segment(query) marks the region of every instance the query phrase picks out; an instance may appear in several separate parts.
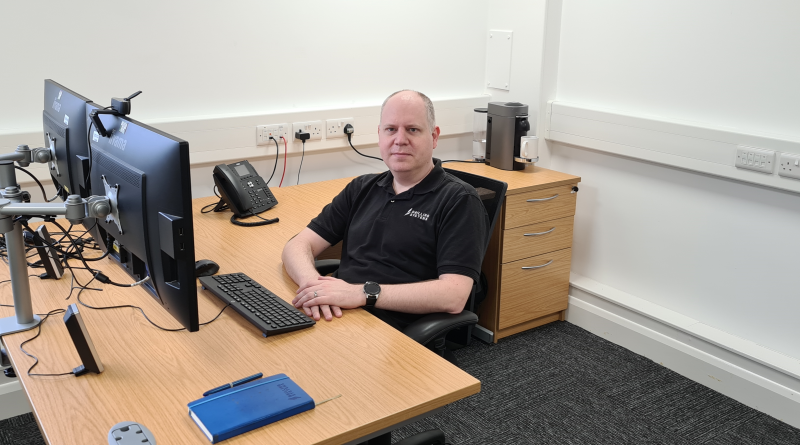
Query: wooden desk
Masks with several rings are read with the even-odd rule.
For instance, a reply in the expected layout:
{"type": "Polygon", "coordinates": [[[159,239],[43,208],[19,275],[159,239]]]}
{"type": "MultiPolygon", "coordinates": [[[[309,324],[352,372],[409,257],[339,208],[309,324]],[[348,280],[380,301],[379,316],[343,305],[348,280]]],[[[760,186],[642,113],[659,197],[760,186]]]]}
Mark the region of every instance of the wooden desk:
{"type": "Polygon", "coordinates": [[[563,320],[568,304],[569,279],[573,225],[577,194],[571,191],[582,178],[539,167],[531,166],[519,171],[505,171],[482,164],[450,163],[445,167],[496,179],[508,183],[508,189],[482,268],[489,285],[487,296],[478,311],[480,327],[475,330],[475,335],[484,340],[497,342],[501,338],[557,320],[563,320]],[[543,266],[535,269],[524,269],[533,266],[543,266]]]}
{"type": "MultiPolygon", "coordinates": [[[[35,330],[2,337],[47,443],[57,445],[106,443],[108,429],[120,421],[133,420],[148,426],[160,444],[204,444],[209,442],[187,414],[187,403],[200,397],[206,390],[260,371],[267,375],[286,373],[318,401],[340,394],[340,398],[303,413],[226,441],[231,444],[340,444],[362,438],[480,391],[480,382],[361,309],[345,311],[344,317],[330,322],[320,321],[312,328],[267,338],[229,308],[218,320],[194,333],[161,331],[152,326],[134,309],[93,310],[79,306],[106,370],[99,375],[52,377],[28,377],[25,372],[34,361],[20,352],[19,344],[35,334],[35,330]]],[[[290,302],[297,287],[283,270],[279,255],[286,241],[301,230],[349,180],[343,179],[272,190],[280,204],[263,216],[281,218],[278,224],[254,228],[233,226],[228,222],[231,212],[200,214],[199,208],[217,198],[196,199],[194,222],[197,259],[210,258],[221,265],[221,273],[244,272],[290,302]]],[[[36,373],[63,373],[79,365],[79,360],[60,315],[51,317],[43,324],[41,336],[25,346],[28,351],[40,358],[36,373]]],[[[167,327],[179,326],[143,289],[125,289],[94,283],[103,292],[84,292],[80,298],[90,305],[107,306],[131,303],[142,307],[155,323],[167,327]]],[[[76,302],[76,296],[65,302],[70,287],[69,273],[61,281],[31,279],[34,312],[44,313],[76,302]]],[[[223,306],[220,300],[197,287],[200,322],[212,319],[223,306]]],[[[120,268],[108,260],[95,263],[116,282],[131,282],[120,268]]],[[[0,303],[12,304],[10,283],[0,284],[0,303]]],[[[13,309],[0,308],[0,317],[13,315],[13,309]]],[[[85,284],[89,273],[78,271],[78,278],[85,284]]],[[[8,276],[7,268],[1,267],[2,280],[8,276]]]]}

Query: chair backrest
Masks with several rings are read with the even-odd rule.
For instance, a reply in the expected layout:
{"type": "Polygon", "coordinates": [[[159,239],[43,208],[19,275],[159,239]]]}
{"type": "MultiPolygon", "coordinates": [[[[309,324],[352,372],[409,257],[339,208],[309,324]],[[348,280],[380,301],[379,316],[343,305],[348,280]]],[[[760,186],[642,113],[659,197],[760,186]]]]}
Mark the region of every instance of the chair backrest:
{"type": "Polygon", "coordinates": [[[461,171],[445,168],[446,172],[458,178],[474,187],[479,194],[487,212],[489,219],[489,226],[484,249],[484,256],[488,247],[495,225],[499,219],[499,215],[508,186],[505,182],[461,171]]]}

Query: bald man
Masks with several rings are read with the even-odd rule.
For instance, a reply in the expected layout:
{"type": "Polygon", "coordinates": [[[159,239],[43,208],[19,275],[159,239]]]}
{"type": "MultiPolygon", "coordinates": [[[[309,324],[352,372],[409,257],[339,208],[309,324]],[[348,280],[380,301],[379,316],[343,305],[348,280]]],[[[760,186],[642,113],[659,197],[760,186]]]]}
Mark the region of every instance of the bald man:
{"type": "Polygon", "coordinates": [[[285,270],[299,286],[293,304],[315,320],[343,317],[343,309],[362,307],[400,330],[425,314],[440,312],[457,314],[461,312],[480,273],[482,257],[488,234],[488,216],[474,188],[444,171],[439,160],[432,157],[441,131],[436,125],[433,104],[427,96],[416,91],[404,90],[392,94],[383,102],[378,130],[381,157],[388,168],[385,173],[364,175],[355,179],[302,231],[286,244],[282,256],[285,270]],[[314,257],[342,240],[342,259],[336,277],[320,276],[314,267],[314,257]]]}

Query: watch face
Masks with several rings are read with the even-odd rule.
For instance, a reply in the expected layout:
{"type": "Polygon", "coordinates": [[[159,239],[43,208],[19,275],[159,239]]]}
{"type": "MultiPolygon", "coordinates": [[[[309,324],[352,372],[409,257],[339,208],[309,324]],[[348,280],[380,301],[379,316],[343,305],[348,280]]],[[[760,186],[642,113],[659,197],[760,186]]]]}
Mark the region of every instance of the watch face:
{"type": "Polygon", "coordinates": [[[377,283],[373,282],[366,282],[364,286],[364,290],[366,294],[371,295],[376,295],[381,292],[380,291],[380,287],[377,283]]]}

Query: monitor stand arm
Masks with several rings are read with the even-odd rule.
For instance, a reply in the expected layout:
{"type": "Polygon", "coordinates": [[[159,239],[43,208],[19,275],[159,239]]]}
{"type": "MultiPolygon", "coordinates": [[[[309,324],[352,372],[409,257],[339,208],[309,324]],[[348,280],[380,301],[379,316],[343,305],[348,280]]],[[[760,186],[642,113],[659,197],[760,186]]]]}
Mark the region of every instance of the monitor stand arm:
{"type": "Polygon", "coordinates": [[[111,204],[107,197],[93,196],[85,200],[78,195],[70,195],[64,203],[22,203],[22,193],[17,184],[14,164],[8,155],[0,155],[0,175],[0,227],[0,231],[5,237],[15,312],[15,317],[0,318],[0,336],[32,329],[40,323],[41,318],[33,313],[28,275],[28,268],[21,224],[14,219],[18,216],[38,215],[51,216],[64,215],[72,224],[79,224],[84,218],[103,218],[111,212],[111,204]]]}

